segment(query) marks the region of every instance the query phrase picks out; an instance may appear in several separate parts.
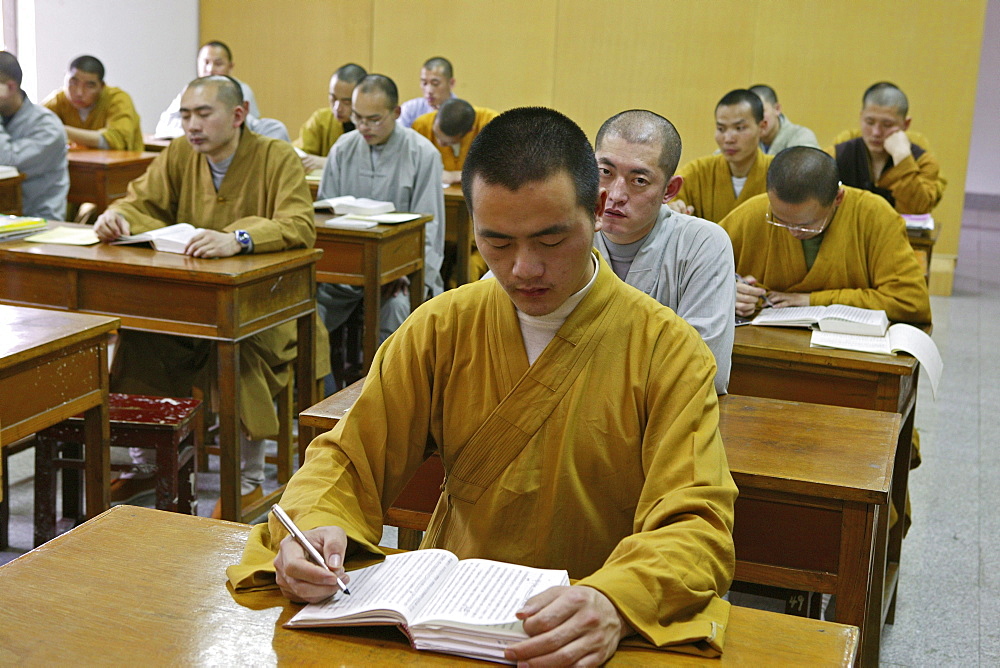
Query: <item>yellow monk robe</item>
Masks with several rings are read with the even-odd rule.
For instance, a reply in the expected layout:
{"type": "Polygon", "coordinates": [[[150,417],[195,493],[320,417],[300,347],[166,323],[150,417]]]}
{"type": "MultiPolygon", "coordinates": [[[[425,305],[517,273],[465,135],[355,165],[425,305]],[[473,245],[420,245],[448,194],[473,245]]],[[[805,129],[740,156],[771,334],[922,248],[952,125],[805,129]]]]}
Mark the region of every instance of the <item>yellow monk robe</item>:
{"type": "MultiPolygon", "coordinates": [[[[921,147],[924,151],[917,160],[910,155],[899,164],[884,170],[875,186],[889,190],[895,199],[895,209],[901,214],[921,214],[930,212],[939,203],[947,184],[947,180],[940,172],[940,166],[933,153],[925,136],[918,132],[906,131],[907,136],[913,145],[921,147]]],[[[836,145],[861,136],[860,129],[842,131],[834,140],[833,145],[824,149],[827,153],[836,158],[836,145]]],[[[869,155],[869,179],[872,172],[869,155]]]]}
{"type": "Polygon", "coordinates": [[[737,273],[754,276],[763,287],[782,292],[810,293],[810,305],[842,304],[864,308],[885,310],[890,320],[923,323],[931,322],[931,312],[926,280],[908,240],[904,221],[883,198],[870,192],[844,186],[845,196],[824,233],[821,245],[812,268],[807,271],[801,242],[792,237],[787,230],[768,224],[764,219],[770,203],[766,194],[760,195],[737,208],[720,222],[732,240],[737,273]]]}
{"type": "Polygon", "coordinates": [[[344,132],[344,125],[338,121],[330,107],[324,107],[314,112],[300,128],[299,136],[294,140],[293,145],[312,155],[326,157],[329,153],[330,149],[336,141],[344,132]]]}
{"type": "MultiPolygon", "coordinates": [[[[313,209],[301,162],[288,143],[254,134],[244,128],[236,152],[217,193],[214,187],[206,156],[195,152],[185,139],[175,140],[152,162],[144,175],[129,184],[127,196],[109,206],[128,220],[133,234],[181,222],[231,233],[242,229],[250,233],[256,253],[313,247],[316,237],[313,209]]],[[[193,385],[203,385],[210,345],[207,341],[137,332],[124,332],[118,355],[121,370],[112,377],[113,391],[189,397],[193,385]]],[[[296,325],[294,321],[261,332],[242,341],[239,385],[241,421],[253,439],[276,437],[279,424],[271,400],[287,383],[296,351],[296,325]]],[[[326,375],[329,367],[329,346],[324,327],[317,327],[317,376],[326,375]]]]}
{"type": "Polygon", "coordinates": [[[43,105],[55,112],[66,126],[101,132],[110,149],[141,151],[145,147],[139,118],[129,94],[118,88],[106,86],[85,121],[81,120],[79,112],[72,104],[61,89],[54,92],[43,101],[43,105]]]}
{"type": "Polygon", "coordinates": [[[722,154],[715,154],[694,160],[686,164],[678,173],[684,178],[684,183],[676,198],[694,207],[694,215],[717,223],[737,206],[766,191],[766,172],[774,156],[763,154],[758,148],[755,160],[747,176],[747,180],[739,197],[736,197],[728,162],[722,154]]]}
{"type": "Polygon", "coordinates": [[[475,111],[475,120],[471,129],[462,137],[457,155],[451,146],[443,146],[438,143],[432,128],[438,112],[434,111],[420,116],[413,122],[412,129],[429,139],[440,152],[442,157],[444,171],[461,171],[472,142],[482,129],[499,114],[499,113],[489,108],[473,107],[475,111]]]}
{"type": "MultiPolygon", "coordinates": [[[[602,259],[595,283],[530,369],[514,306],[495,279],[478,281],[447,292],[419,307],[379,349],[357,404],[335,428],[309,445],[305,464],[291,480],[280,502],[303,530],[330,525],[343,526],[350,540],[347,556],[364,557],[379,553],[383,514],[431,449],[438,451],[451,478],[459,456],[475,458],[478,467],[510,433],[489,432],[490,444],[473,454],[462,452],[475,432],[517,384],[512,413],[519,416],[539,410],[535,395],[560,387],[572,349],[594,346],[593,352],[540,429],[475,503],[443,494],[421,546],[448,548],[463,558],[480,557],[540,567],[567,569],[571,578],[602,591],[641,635],[658,646],[698,642],[705,653],[720,651],[729,607],[718,595],[729,587],[735,565],[731,531],[736,493],[719,433],[714,358],[695,331],[672,311],[621,282],[602,259]]],[[[240,589],[273,585],[273,556],[286,531],[274,520],[254,527],[240,563],[227,569],[232,584],[240,589]]]]}

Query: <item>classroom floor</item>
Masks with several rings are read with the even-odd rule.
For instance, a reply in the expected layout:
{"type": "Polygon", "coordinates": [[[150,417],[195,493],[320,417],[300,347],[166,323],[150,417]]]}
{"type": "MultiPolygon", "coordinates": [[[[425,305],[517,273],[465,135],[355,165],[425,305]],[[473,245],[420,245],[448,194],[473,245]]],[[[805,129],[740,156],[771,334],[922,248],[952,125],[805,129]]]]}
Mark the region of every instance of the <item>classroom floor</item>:
{"type": "MultiPolygon", "coordinates": [[[[946,363],[938,400],[933,399],[928,382],[921,380],[916,421],[921,433],[923,464],[909,478],[915,520],[904,545],[895,625],[885,627],[881,650],[881,666],[951,666],[1000,665],[1000,514],[993,509],[1000,494],[1000,422],[996,406],[1000,405],[1000,350],[996,347],[1000,310],[1000,211],[965,210],[953,295],[948,298],[932,297],[935,340],[946,363]]],[[[10,459],[11,493],[11,547],[0,555],[0,565],[24,553],[31,547],[33,453],[29,450],[10,459]]],[[[209,472],[199,475],[199,514],[209,515],[218,496],[218,474],[209,472]]],[[[395,536],[389,533],[383,543],[395,544],[395,536]]],[[[273,486],[274,469],[267,470],[273,486]]]]}

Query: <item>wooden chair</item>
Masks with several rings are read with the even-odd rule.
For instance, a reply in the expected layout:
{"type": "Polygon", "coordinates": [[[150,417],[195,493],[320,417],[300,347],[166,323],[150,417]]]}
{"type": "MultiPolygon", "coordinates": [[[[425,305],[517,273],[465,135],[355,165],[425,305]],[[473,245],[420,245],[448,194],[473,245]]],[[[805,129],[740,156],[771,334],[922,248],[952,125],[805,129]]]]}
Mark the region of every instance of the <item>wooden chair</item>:
{"type": "MultiPolygon", "coordinates": [[[[202,430],[202,403],[196,399],[178,399],[111,393],[109,397],[110,441],[112,446],[156,449],[155,463],[139,465],[112,465],[112,470],[153,473],[156,483],[156,505],[158,509],[196,515],[197,499],[195,492],[196,458],[196,441],[202,430]]],[[[35,448],[35,547],[52,539],[55,534],[56,510],[56,472],[63,469],[63,516],[77,518],[82,515],[82,490],[79,473],[67,475],[68,471],[80,472],[84,466],[82,455],[83,423],[82,416],[76,416],[38,433],[35,448]]]]}

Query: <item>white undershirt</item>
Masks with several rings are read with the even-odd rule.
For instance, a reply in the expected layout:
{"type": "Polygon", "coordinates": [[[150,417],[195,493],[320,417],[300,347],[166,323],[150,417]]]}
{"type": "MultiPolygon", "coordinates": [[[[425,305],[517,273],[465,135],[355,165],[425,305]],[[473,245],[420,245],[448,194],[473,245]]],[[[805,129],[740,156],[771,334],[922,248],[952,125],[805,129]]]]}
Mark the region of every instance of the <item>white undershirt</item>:
{"type": "Polygon", "coordinates": [[[524,313],[518,309],[517,314],[527,357],[530,365],[538,358],[575,308],[589,292],[595,282],[598,271],[597,257],[592,255],[593,265],[593,275],[583,288],[569,297],[566,301],[551,313],[540,316],[532,316],[524,313]]]}
{"type": "Polygon", "coordinates": [[[743,189],[747,181],[748,177],[732,177],[731,176],[735,194],[737,198],[740,196],[743,189]]]}

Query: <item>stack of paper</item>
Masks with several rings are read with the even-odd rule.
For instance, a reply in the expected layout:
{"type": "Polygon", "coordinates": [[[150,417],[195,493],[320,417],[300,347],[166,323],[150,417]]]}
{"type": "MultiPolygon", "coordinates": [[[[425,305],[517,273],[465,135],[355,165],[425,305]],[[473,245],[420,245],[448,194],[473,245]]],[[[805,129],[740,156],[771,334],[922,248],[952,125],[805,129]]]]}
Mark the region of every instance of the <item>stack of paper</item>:
{"type": "Polygon", "coordinates": [[[369,216],[396,211],[393,202],[380,201],[364,198],[357,198],[353,196],[347,195],[319,200],[314,203],[314,209],[331,209],[337,214],[355,214],[369,216]]]}
{"type": "Polygon", "coordinates": [[[44,219],[35,217],[9,216],[0,216],[0,241],[4,241],[21,238],[30,235],[37,231],[45,228],[47,224],[44,219]]]}
{"type": "Polygon", "coordinates": [[[838,304],[826,306],[813,306],[774,308],[764,309],[751,323],[755,325],[809,327],[817,324],[821,331],[872,336],[883,336],[890,324],[884,310],[865,309],[838,304]]]}
{"type": "Polygon", "coordinates": [[[0,165],[0,179],[4,179],[11,178],[18,176],[19,172],[16,167],[4,165],[0,165]]]}
{"type": "Polygon", "coordinates": [[[893,354],[899,351],[906,352],[917,358],[921,365],[926,371],[931,383],[932,392],[936,398],[936,392],[943,370],[943,363],[939,351],[930,336],[918,328],[898,322],[890,327],[884,336],[866,336],[817,331],[813,331],[810,343],[811,347],[820,347],[842,349],[881,354],[893,354]]]}
{"type": "Polygon", "coordinates": [[[930,213],[924,214],[901,214],[906,224],[907,230],[925,230],[929,231],[934,229],[934,219],[930,213]]]}

